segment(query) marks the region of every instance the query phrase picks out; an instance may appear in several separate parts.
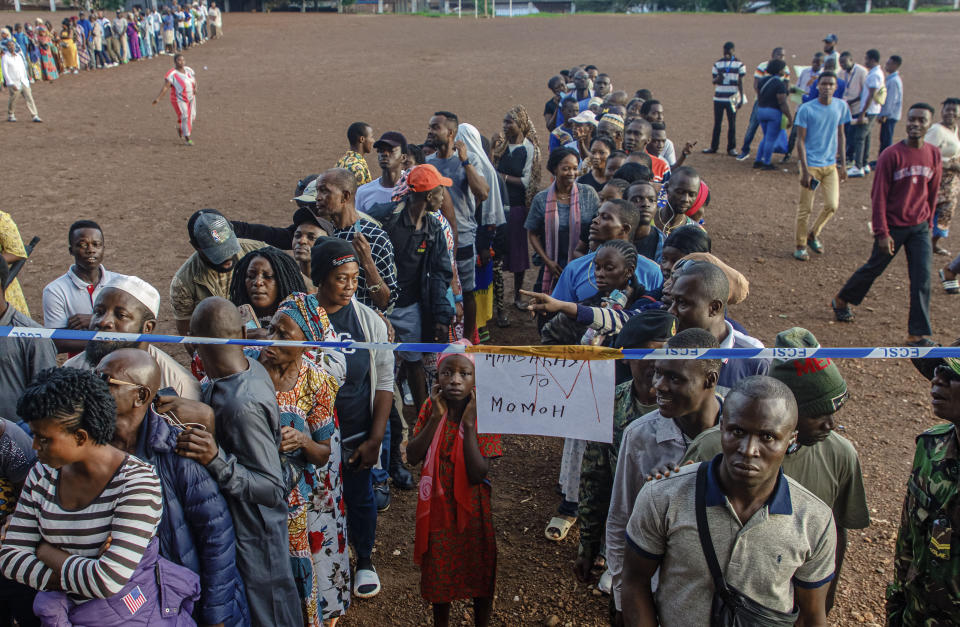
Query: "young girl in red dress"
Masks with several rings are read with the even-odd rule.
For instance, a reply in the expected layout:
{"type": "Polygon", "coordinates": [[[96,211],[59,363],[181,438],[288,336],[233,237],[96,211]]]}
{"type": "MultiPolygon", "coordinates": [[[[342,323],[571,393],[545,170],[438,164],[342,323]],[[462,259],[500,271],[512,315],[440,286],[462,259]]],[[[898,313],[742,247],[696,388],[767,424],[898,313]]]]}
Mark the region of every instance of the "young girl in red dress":
{"type": "MultiPolygon", "coordinates": [[[[421,568],[421,596],[433,604],[434,625],[445,627],[449,624],[450,603],[454,600],[473,598],[476,626],[489,625],[494,594],[496,563],[496,546],[492,521],[491,490],[488,474],[490,458],[502,456],[500,435],[477,434],[474,358],[471,354],[439,354],[438,365],[438,383],[421,409],[407,452],[409,464],[424,462],[419,487],[416,524],[415,561],[421,568]]],[[[467,340],[459,340],[460,344],[471,345],[467,340]]]]}

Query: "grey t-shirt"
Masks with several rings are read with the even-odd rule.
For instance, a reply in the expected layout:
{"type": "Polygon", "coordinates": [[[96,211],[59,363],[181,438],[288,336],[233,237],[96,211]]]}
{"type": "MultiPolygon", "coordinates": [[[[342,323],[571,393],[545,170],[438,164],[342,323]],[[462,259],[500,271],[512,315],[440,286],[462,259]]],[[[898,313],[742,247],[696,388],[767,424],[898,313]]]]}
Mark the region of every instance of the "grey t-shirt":
{"type": "MultiPolygon", "coordinates": [[[[469,189],[465,171],[458,156],[455,152],[451,157],[444,159],[438,158],[435,154],[427,157],[427,163],[433,164],[442,175],[451,179],[453,183],[447,190],[451,197],[457,220],[457,243],[459,247],[469,246],[475,244],[477,227],[476,216],[476,208],[474,198],[469,189]]],[[[479,168],[480,163],[474,155],[468,153],[468,159],[474,168],[479,168]]]]}

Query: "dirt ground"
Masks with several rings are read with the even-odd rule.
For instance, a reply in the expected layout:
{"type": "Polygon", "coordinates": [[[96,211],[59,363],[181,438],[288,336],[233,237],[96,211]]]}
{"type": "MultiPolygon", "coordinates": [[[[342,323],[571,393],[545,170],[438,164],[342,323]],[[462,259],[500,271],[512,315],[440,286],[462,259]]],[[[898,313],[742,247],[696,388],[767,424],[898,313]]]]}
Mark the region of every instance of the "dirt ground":
{"type": "MultiPolygon", "coordinates": [[[[827,32],[840,34],[840,48],[853,50],[858,60],[869,47],[904,56],[905,100],[936,103],[955,94],[943,73],[957,55],[940,47],[955,37],[960,17],[946,14],[903,16],[590,16],[556,19],[472,20],[301,14],[225,15],[226,37],[187,53],[200,81],[194,148],[179,146],[169,102],[149,106],[171,61],[168,57],[75,76],[33,88],[45,124],[3,124],[0,142],[5,158],[1,209],[12,213],[25,241],[38,234],[43,241],[20,277],[35,318],[39,320],[41,287],[67,269],[66,228],[76,218],[95,218],[105,229],[107,268],[149,279],[164,297],[160,331],[173,332],[166,286],[190,251],[184,227],[187,217],[198,208],[213,206],[232,218],[286,225],[294,208],[289,200],[298,177],[330,167],[345,149],[346,125],[362,118],[378,133],[399,129],[412,141],[422,141],[432,111],[451,109],[489,135],[497,131],[504,112],[516,103],[525,103],[545,140],[541,115],[548,78],[561,68],[591,62],[612,75],[615,89],[649,88],[665,105],[669,134],[679,148],[687,139],[700,142],[688,163],[700,169],[714,191],[706,222],[717,254],[749,276],[752,296],[730,313],[769,345],[778,331],[797,324],[811,329],[824,346],[894,346],[905,339],[907,292],[905,261],[897,259],[875,286],[854,325],[834,325],[828,301],[850,273],[869,256],[869,178],[843,184],[840,211],[823,236],[827,253],[801,265],[790,258],[798,186],[795,165],[778,172],[757,172],[727,156],[701,156],[712,124],[709,69],[725,40],[732,40],[751,68],[782,44],[791,63],[807,63],[827,32]]],[[[892,575],[892,551],[915,435],[933,424],[926,383],[906,361],[841,362],[853,396],[842,414],[844,432],[860,452],[873,521],[869,529],[853,532],[832,623],[848,625],[883,623],[883,588],[892,575]]],[[[499,559],[495,625],[535,625],[555,616],[560,625],[605,625],[606,600],[575,581],[571,573],[578,534],[557,545],[544,540],[543,529],[555,505],[560,442],[554,439],[506,437],[506,454],[492,470],[499,559]]],[[[418,571],[412,563],[415,495],[395,491],[392,508],[380,518],[375,560],[385,587],[376,600],[355,602],[342,625],[428,624],[430,608],[418,598],[418,571]]],[[[934,283],[931,307],[936,339],[948,342],[958,335],[955,302],[934,283]]],[[[537,343],[532,325],[513,310],[513,328],[492,331],[496,343],[537,343]]],[[[36,16],[5,14],[7,24],[36,16]]],[[[737,121],[742,135],[747,114],[737,121]]]]}

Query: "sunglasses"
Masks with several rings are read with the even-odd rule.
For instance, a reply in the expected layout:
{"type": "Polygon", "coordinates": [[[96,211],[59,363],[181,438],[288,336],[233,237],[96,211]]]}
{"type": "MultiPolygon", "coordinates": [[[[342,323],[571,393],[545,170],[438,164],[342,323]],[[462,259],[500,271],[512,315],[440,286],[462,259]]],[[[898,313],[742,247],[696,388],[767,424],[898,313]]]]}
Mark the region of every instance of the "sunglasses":
{"type": "Polygon", "coordinates": [[[935,378],[939,377],[950,382],[960,382],[960,373],[955,372],[953,369],[946,365],[942,364],[937,366],[936,366],[933,372],[935,378]]]}

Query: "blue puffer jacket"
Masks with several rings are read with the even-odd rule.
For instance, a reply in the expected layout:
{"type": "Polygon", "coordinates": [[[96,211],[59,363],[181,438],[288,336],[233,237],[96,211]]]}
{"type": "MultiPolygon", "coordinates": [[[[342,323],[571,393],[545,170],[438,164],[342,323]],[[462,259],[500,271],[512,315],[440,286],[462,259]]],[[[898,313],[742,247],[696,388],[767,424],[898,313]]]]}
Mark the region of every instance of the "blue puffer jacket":
{"type": "Polygon", "coordinates": [[[244,585],[236,566],[235,531],[228,506],[216,482],[201,464],[175,454],[177,437],[181,430],[172,426],[150,408],[139,430],[136,456],[153,465],[162,482],[163,496],[163,512],[158,531],[161,555],[170,561],[188,568],[200,576],[201,597],[196,609],[197,622],[203,624],[223,623],[227,626],[248,626],[250,622],[244,585]]]}

